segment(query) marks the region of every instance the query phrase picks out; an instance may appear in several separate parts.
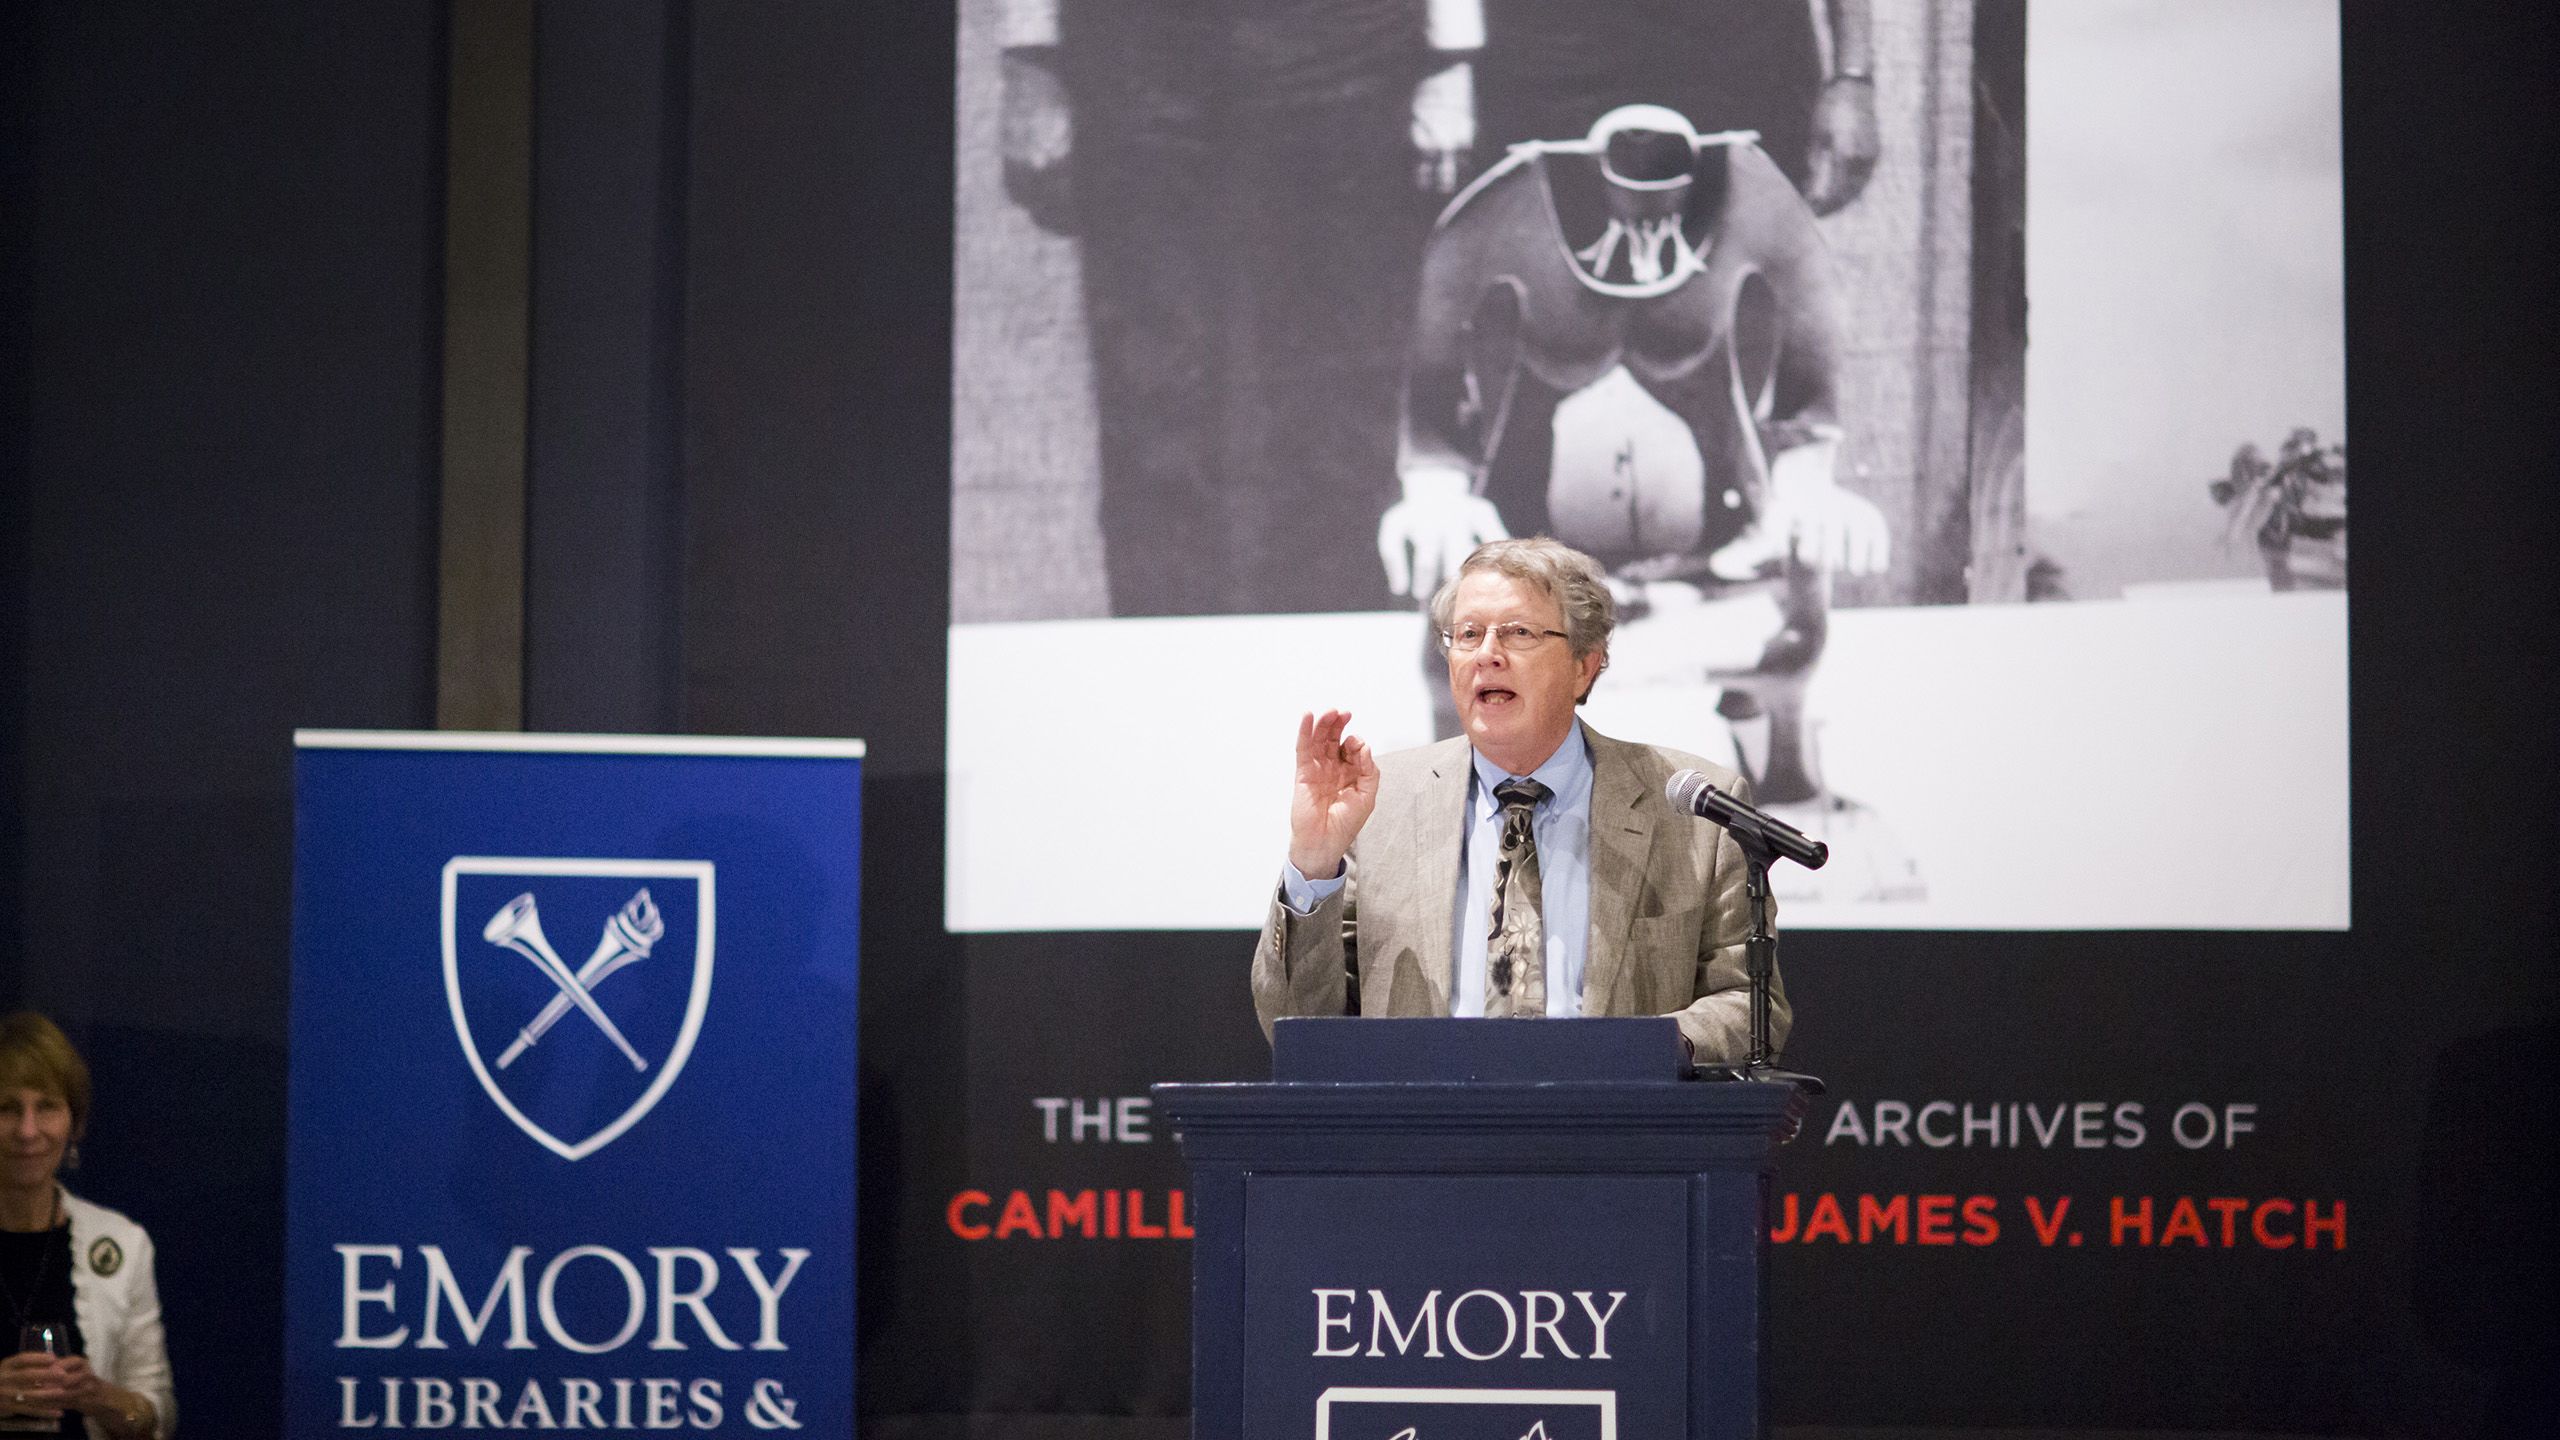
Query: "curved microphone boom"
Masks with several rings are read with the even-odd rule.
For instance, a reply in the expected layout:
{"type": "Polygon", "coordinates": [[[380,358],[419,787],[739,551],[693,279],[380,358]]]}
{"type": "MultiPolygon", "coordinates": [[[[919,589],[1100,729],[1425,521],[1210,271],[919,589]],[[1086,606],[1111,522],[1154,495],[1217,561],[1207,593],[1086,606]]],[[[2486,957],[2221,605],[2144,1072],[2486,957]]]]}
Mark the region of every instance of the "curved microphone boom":
{"type": "Polygon", "coordinates": [[[1828,859],[1828,847],[1761,810],[1716,788],[1706,775],[1696,769],[1684,769],[1669,777],[1664,792],[1668,803],[1678,812],[1717,823],[1748,848],[1756,847],[1769,854],[1790,859],[1808,869],[1819,869],[1828,859]]]}

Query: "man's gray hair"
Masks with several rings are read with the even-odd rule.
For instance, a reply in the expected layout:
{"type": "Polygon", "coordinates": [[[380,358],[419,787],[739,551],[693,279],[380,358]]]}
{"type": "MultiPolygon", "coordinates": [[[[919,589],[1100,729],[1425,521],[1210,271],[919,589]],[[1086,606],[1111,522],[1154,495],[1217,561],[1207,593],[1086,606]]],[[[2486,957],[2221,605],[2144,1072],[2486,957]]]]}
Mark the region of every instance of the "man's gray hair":
{"type": "Polygon", "coordinates": [[[1577,659],[1596,651],[1602,655],[1605,670],[1608,642],[1617,622],[1615,601],[1599,562],[1551,537],[1494,540],[1477,548],[1433,595],[1429,615],[1436,631],[1450,630],[1458,585],[1470,574],[1485,572],[1501,574],[1554,601],[1561,611],[1570,650],[1577,659]]]}

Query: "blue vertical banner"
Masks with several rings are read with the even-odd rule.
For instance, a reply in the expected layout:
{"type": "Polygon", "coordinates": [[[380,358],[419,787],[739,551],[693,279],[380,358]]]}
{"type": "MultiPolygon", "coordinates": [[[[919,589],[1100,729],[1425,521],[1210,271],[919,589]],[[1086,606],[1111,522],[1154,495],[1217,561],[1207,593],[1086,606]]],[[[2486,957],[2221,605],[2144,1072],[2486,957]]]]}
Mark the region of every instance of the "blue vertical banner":
{"type": "Polygon", "coordinates": [[[575,1430],[733,1435],[853,1433],[859,741],[304,731],[298,733],[288,1164],[285,1433],[302,1440],[360,1430],[575,1430]]]}

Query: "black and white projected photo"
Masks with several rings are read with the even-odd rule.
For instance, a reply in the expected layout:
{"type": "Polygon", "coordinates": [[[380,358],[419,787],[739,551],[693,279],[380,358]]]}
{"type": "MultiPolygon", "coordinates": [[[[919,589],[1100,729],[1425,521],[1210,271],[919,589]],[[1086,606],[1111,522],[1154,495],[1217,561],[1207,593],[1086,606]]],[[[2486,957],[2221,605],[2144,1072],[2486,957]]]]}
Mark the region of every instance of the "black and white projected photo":
{"type": "Polygon", "coordinates": [[[1437,582],[1480,539],[1550,533],[1608,565],[1623,619],[1586,715],[1597,730],[1731,760],[1767,806],[1833,847],[1827,868],[1779,874],[1789,926],[1873,929],[2344,929],[2349,921],[2345,403],[2337,12],[2328,0],[1626,0],[966,0],[960,5],[947,923],[955,931],[1253,929],[1282,863],[1291,745],[1299,713],[1339,706],[1381,751],[1454,733],[1444,673],[1420,612],[1437,582]],[[1094,804],[1049,804],[1062,755],[1136,777],[1094,804]]]}

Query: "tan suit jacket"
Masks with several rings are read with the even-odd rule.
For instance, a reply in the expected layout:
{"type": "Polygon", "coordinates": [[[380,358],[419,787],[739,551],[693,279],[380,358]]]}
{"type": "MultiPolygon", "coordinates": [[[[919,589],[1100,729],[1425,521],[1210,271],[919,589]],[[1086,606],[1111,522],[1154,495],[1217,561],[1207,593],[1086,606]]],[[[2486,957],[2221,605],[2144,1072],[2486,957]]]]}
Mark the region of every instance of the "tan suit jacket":
{"type": "MultiPolygon", "coordinates": [[[[1740,1063],[1749,1046],[1749,1006],[1744,941],[1749,928],[1745,861],[1721,827],[1674,813],[1664,797],[1664,782],[1679,769],[1698,768],[1720,788],[1748,800],[1748,784],[1728,769],[1679,751],[1612,740],[1585,727],[1592,758],[1589,920],[1582,1014],[1596,1016],[1676,1015],[1700,1062],[1740,1063]]],[[[1448,1016],[1471,749],[1461,738],[1382,757],[1379,801],[1346,862],[1347,884],[1303,917],[1275,896],[1252,961],[1252,992],[1265,1035],[1278,1017],[1355,1015],[1448,1016]]],[[[1773,975],[1772,1046],[1784,1044],[1791,1012],[1773,975]]]]}

